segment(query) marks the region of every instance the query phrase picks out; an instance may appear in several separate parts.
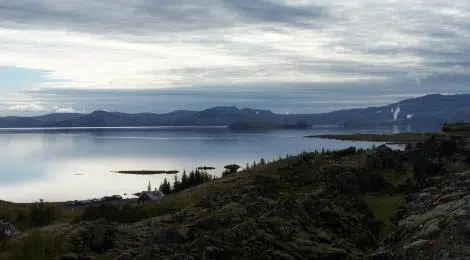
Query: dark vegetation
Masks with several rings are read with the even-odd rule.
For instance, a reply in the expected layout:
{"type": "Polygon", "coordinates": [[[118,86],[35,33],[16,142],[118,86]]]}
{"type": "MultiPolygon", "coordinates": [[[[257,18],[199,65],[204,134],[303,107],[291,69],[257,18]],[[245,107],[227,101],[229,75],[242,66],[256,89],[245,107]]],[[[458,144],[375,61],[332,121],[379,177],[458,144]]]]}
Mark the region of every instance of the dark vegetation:
{"type": "Polygon", "coordinates": [[[112,221],[122,223],[130,223],[138,221],[152,216],[153,214],[140,206],[127,204],[121,207],[108,203],[105,203],[94,206],[89,206],[85,208],[79,220],[88,221],[102,219],[104,219],[108,221],[112,221]]]}
{"type": "Polygon", "coordinates": [[[2,202],[0,206],[1,209],[0,214],[0,219],[6,220],[10,222],[10,223],[14,223],[16,228],[26,229],[45,226],[50,224],[61,217],[61,214],[52,203],[46,203],[41,200],[39,202],[31,204],[24,206],[16,206],[13,204],[5,202],[2,202]]]}
{"type": "Polygon", "coordinates": [[[319,138],[339,140],[356,141],[365,141],[384,142],[400,144],[406,144],[410,143],[423,142],[429,138],[434,134],[428,133],[403,133],[399,134],[350,134],[352,135],[346,134],[324,134],[322,135],[306,136],[312,138],[319,138]]]}
{"type": "Polygon", "coordinates": [[[469,132],[470,132],[470,125],[467,123],[462,122],[458,122],[451,124],[445,122],[442,128],[442,131],[446,133],[459,134],[465,134],[469,132]]]}
{"type": "Polygon", "coordinates": [[[191,171],[188,175],[185,170],[180,178],[175,175],[172,186],[169,181],[165,178],[159,189],[166,194],[170,194],[178,192],[210,181],[216,178],[215,176],[208,173],[207,171],[199,169],[194,170],[196,171],[191,171]]]}
{"type": "MultiPolygon", "coordinates": [[[[171,184],[166,178],[159,188],[169,195],[164,200],[137,205],[127,205],[119,206],[107,204],[86,208],[80,216],[72,221],[74,227],[91,226],[95,231],[87,231],[87,237],[93,237],[97,227],[110,242],[87,246],[83,249],[72,251],[81,254],[96,255],[110,260],[124,252],[131,252],[132,259],[161,259],[179,257],[199,259],[251,259],[261,253],[274,259],[364,259],[376,249],[380,241],[386,239],[397,230],[397,221],[401,218],[412,193],[427,188],[440,177],[470,168],[467,136],[444,134],[430,135],[429,139],[417,144],[409,144],[404,151],[393,150],[385,146],[374,147],[370,149],[357,149],[353,147],[337,151],[325,150],[286,156],[270,163],[263,159],[240,170],[240,165],[226,165],[224,177],[216,179],[201,168],[188,174],[184,172],[181,179],[175,178],[171,184]],[[130,227],[126,225],[112,226],[109,222],[132,223],[130,227]],[[95,222],[105,218],[106,222],[95,222]]],[[[14,241],[7,247],[11,256],[23,257],[26,252],[38,252],[38,259],[49,259],[53,256],[70,252],[70,244],[77,244],[75,236],[59,241],[48,239],[46,229],[41,229],[41,233],[29,232],[22,240],[14,241]]],[[[47,219],[43,204],[41,213],[33,213],[47,219]]],[[[401,259],[397,258],[373,258],[378,259],[401,259]]],[[[47,224],[42,220],[35,223],[47,224]]]]}
{"type": "Polygon", "coordinates": [[[242,167],[236,164],[230,164],[232,165],[228,165],[224,166],[225,170],[222,174],[223,174],[223,176],[230,174],[238,173],[236,172],[242,167]]]}

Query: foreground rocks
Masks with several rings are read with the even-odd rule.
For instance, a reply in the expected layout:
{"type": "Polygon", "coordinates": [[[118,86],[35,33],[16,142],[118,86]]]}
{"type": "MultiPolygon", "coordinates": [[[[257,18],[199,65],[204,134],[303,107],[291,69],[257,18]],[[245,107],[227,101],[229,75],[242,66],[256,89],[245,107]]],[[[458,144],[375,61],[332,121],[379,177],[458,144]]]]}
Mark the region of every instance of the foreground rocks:
{"type": "Polygon", "coordinates": [[[410,194],[408,203],[398,212],[401,216],[396,229],[382,244],[378,250],[373,254],[372,258],[377,260],[400,259],[470,259],[470,172],[459,172],[432,177],[427,180],[429,186],[418,192],[410,194]]]}

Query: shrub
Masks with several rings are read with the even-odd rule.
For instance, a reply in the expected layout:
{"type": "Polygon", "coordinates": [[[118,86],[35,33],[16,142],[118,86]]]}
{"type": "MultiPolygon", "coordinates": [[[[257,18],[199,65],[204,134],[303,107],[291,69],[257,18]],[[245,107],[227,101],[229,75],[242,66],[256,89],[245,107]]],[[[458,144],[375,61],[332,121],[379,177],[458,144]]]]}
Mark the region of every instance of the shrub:
{"type": "Polygon", "coordinates": [[[239,165],[235,164],[232,164],[224,166],[225,170],[223,173],[223,175],[232,174],[237,172],[241,167],[239,165]]]}
{"type": "Polygon", "coordinates": [[[12,244],[9,253],[10,259],[33,260],[41,260],[50,259],[51,256],[47,254],[46,243],[44,239],[38,230],[33,230],[23,238],[19,241],[12,244]]]}
{"type": "Polygon", "coordinates": [[[171,186],[169,181],[165,178],[162,184],[160,185],[159,190],[165,194],[170,194],[171,192],[171,186]]]}
{"type": "Polygon", "coordinates": [[[348,148],[336,151],[333,151],[332,154],[334,159],[338,159],[343,157],[357,154],[357,151],[355,147],[350,147],[348,148]]]}
{"type": "Polygon", "coordinates": [[[31,206],[29,214],[29,218],[30,222],[33,227],[39,227],[47,225],[51,223],[55,220],[55,209],[53,205],[49,205],[45,204],[42,200],[38,203],[36,203],[31,206]]]}
{"type": "Polygon", "coordinates": [[[86,207],[82,214],[82,220],[88,221],[100,219],[104,219],[114,221],[120,213],[120,209],[117,207],[111,204],[107,203],[104,203],[97,206],[90,206],[86,207]]]}
{"type": "Polygon", "coordinates": [[[125,205],[121,208],[108,203],[107,203],[96,206],[90,206],[85,209],[82,214],[81,220],[87,221],[91,221],[101,219],[122,223],[131,223],[147,218],[147,215],[143,208],[139,206],[125,205]]]}

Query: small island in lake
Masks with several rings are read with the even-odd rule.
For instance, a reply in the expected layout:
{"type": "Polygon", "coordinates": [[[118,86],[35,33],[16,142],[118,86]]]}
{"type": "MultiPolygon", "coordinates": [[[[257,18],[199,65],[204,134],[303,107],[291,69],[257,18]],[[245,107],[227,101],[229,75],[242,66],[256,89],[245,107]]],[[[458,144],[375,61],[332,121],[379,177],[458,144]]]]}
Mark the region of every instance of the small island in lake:
{"type": "Polygon", "coordinates": [[[177,170],[172,170],[168,171],[164,170],[129,170],[127,171],[116,171],[116,173],[123,174],[127,174],[144,175],[148,175],[165,174],[176,174],[180,172],[177,170]]]}
{"type": "Polygon", "coordinates": [[[289,129],[300,130],[307,129],[311,128],[311,125],[304,122],[298,122],[294,124],[275,124],[263,121],[239,121],[228,126],[229,129],[235,131],[260,131],[280,129],[289,129]]]}

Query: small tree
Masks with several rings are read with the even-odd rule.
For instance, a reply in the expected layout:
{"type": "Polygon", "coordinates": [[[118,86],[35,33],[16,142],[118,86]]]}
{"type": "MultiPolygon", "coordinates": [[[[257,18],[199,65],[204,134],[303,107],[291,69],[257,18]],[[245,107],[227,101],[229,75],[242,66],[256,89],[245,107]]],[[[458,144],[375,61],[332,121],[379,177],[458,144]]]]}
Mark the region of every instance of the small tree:
{"type": "Polygon", "coordinates": [[[172,191],[175,192],[179,191],[180,190],[181,182],[179,180],[177,175],[175,175],[174,178],[173,187],[172,191]]]}
{"type": "Polygon", "coordinates": [[[189,175],[189,187],[191,187],[197,185],[197,180],[196,173],[195,171],[191,171],[189,175]]]}
{"type": "Polygon", "coordinates": [[[29,219],[32,225],[36,227],[44,226],[50,224],[55,218],[55,210],[53,206],[51,205],[47,205],[43,202],[42,198],[39,203],[35,203],[31,208],[29,214],[29,219]]]}
{"type": "Polygon", "coordinates": [[[160,185],[159,190],[165,194],[170,194],[171,192],[171,186],[169,181],[165,178],[162,184],[160,185]]]}
{"type": "Polygon", "coordinates": [[[190,187],[189,182],[189,177],[186,172],[187,171],[183,171],[183,174],[181,178],[181,184],[180,188],[181,190],[190,187]]]}
{"type": "Polygon", "coordinates": [[[27,212],[23,211],[24,210],[20,210],[16,212],[15,221],[16,225],[18,225],[18,227],[25,228],[27,227],[29,223],[28,222],[28,217],[27,212]]]}
{"type": "Polygon", "coordinates": [[[261,158],[259,165],[265,165],[266,163],[265,159],[263,158],[261,158]]]}
{"type": "Polygon", "coordinates": [[[224,166],[225,170],[226,169],[223,174],[224,175],[236,173],[240,167],[239,165],[235,164],[232,164],[224,166]]]}

